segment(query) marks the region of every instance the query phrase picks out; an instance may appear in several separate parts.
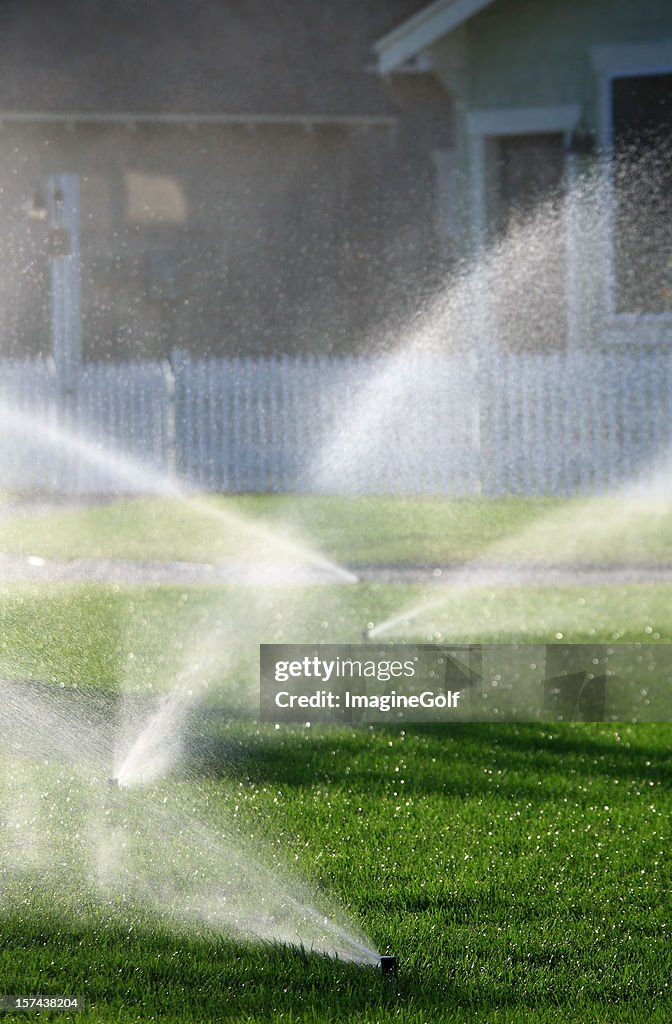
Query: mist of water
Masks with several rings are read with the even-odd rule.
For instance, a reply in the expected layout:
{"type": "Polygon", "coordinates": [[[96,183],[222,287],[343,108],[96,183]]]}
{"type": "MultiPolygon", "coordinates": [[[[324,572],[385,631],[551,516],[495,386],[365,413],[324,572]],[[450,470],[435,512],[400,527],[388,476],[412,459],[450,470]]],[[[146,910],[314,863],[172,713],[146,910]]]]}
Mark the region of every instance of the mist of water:
{"type": "MultiPolygon", "coordinates": [[[[265,604],[265,588],[326,580],[344,583],[355,583],[356,576],[309,546],[285,535],[279,526],[248,518],[196,494],[190,486],[121,450],[102,445],[61,427],[38,424],[19,409],[5,402],[0,405],[0,425],[8,432],[30,438],[36,447],[45,448],[56,455],[64,449],[115,478],[117,489],[137,489],[179,502],[195,526],[203,519],[212,521],[235,535],[240,562],[236,572],[237,582],[258,587],[258,603],[265,604]]],[[[247,601],[243,613],[239,602],[225,610],[237,629],[227,629],[229,649],[220,635],[212,637],[207,629],[186,639],[184,656],[176,666],[167,693],[161,697],[145,722],[132,701],[125,717],[127,728],[115,759],[115,774],[127,785],[151,782],[163,776],[180,760],[182,730],[190,709],[211,681],[225,676],[230,648],[240,649],[241,636],[257,640],[255,611],[247,601]]]]}
{"type": "MultiPolygon", "coordinates": [[[[380,481],[380,466],[388,462],[393,476],[404,462],[422,463],[423,455],[409,449],[410,426],[421,403],[434,402],[437,429],[441,429],[440,403],[457,400],[454,391],[442,394],[434,387],[417,394],[417,375],[412,372],[415,362],[432,353],[451,354],[469,369],[472,379],[488,378],[484,401],[506,405],[505,383],[496,378],[496,346],[491,348],[487,337],[497,336],[507,352],[559,352],[553,298],[554,280],[565,276],[567,260],[565,232],[569,215],[579,243],[594,247],[610,217],[610,193],[605,188],[604,168],[599,164],[574,180],[567,194],[550,195],[512,217],[505,232],[494,238],[478,259],[455,273],[441,293],[396,335],[386,335],[376,373],[350,390],[348,411],[314,462],[311,475],[316,489],[346,491],[353,475],[380,481]]],[[[367,631],[371,638],[418,635],[433,612],[455,610],[474,592],[515,585],[516,566],[537,562],[545,566],[613,563],[622,551],[635,551],[638,530],[650,536],[654,522],[669,509],[669,500],[650,496],[671,494],[672,452],[652,442],[616,484],[600,488],[601,497],[580,497],[544,512],[509,536],[484,542],[478,555],[444,573],[443,584],[367,631]]],[[[569,266],[570,283],[585,306],[592,287],[594,307],[583,308],[583,336],[568,343],[597,348],[603,289],[593,287],[603,254],[593,250],[578,281],[576,266],[569,266]]],[[[616,167],[619,202],[636,212],[644,207],[642,182],[653,173],[651,157],[628,153],[616,167]]],[[[576,365],[576,373],[592,373],[591,394],[595,406],[612,384],[598,359],[592,368],[588,361],[576,365]]],[[[467,393],[458,397],[462,418],[477,417],[470,430],[479,438],[478,414],[467,393]]],[[[472,458],[488,466],[487,439],[481,437],[472,458]]],[[[449,459],[453,440],[437,433],[433,444],[443,446],[449,459]]],[[[576,409],[575,418],[596,415],[595,409],[576,409]]],[[[562,454],[549,448],[543,455],[550,463],[562,454]]],[[[423,469],[415,465],[413,475],[420,483],[423,469]]],[[[537,452],[521,452],[522,459],[535,459],[537,452]]],[[[456,631],[468,632],[463,615],[456,631]]],[[[463,386],[468,389],[469,374],[463,375],[463,386]]],[[[579,427],[572,443],[580,445],[579,427]]],[[[559,307],[555,314],[564,316],[567,310],[559,307]]]]}
{"type": "MultiPolygon", "coordinates": [[[[483,594],[487,622],[479,621],[479,634],[518,631],[522,624],[511,606],[493,602],[494,590],[529,586],[531,582],[525,571],[529,566],[541,570],[539,581],[546,575],[549,584],[556,582],[559,569],[565,586],[569,581],[580,586],[586,569],[604,569],[609,572],[610,566],[638,532],[651,536],[658,518],[669,514],[669,502],[634,498],[626,486],[607,499],[584,499],[540,514],[537,519],[516,531],[513,535],[485,544],[478,557],[447,571],[443,582],[419,600],[414,600],[382,622],[375,624],[368,632],[371,639],[426,634],[429,617],[436,615],[449,622],[449,633],[463,635],[469,632],[468,616],[475,615],[474,595],[483,594]],[[464,606],[470,609],[465,619],[464,606]]],[[[562,628],[558,620],[555,628],[562,628]]]]}
{"type": "MultiPolygon", "coordinates": [[[[10,900],[15,882],[38,876],[42,887],[88,893],[96,901],[114,906],[119,914],[125,904],[139,906],[184,930],[204,929],[249,940],[284,942],[363,963],[376,963],[378,953],[342,911],[324,905],[283,859],[257,842],[243,840],[234,820],[219,808],[217,823],[204,821],[204,808],[193,806],[193,792],[182,793],[179,784],[163,789],[149,785],[153,778],[143,767],[142,786],[110,789],[107,777],[120,726],[109,698],[47,686],[0,683],[0,846],[3,868],[1,885],[10,900]]],[[[157,737],[156,749],[144,751],[150,763],[165,756],[157,737]]]]}
{"type": "MultiPolygon", "coordinates": [[[[307,569],[337,583],[355,583],[354,575],[278,529],[231,512],[193,493],[189,487],[127,455],[55,426],[39,426],[18,408],[6,402],[0,406],[0,427],[53,452],[68,449],[126,486],[182,502],[195,519],[206,516],[241,538],[241,553],[257,567],[250,581],[257,585],[257,597],[226,611],[230,621],[224,637],[197,630],[188,640],[168,691],[148,708],[126,694],[118,718],[87,694],[76,706],[70,693],[4,685],[0,714],[2,742],[11,755],[4,773],[1,841],[11,878],[28,868],[56,881],[61,863],[76,864],[75,876],[104,900],[124,896],[148,905],[185,928],[205,926],[251,938],[278,939],[363,962],[373,962],[378,955],[350,922],[338,923],[332,913],[316,909],[312,895],[282,867],[270,869],[267,852],[245,846],[233,828],[214,827],[180,804],[174,789],[162,790],[156,785],[181,759],[187,718],[206,687],[227,677],[235,658],[258,629],[259,609],[266,606],[265,584],[283,584],[307,569]],[[53,810],[48,829],[26,827],[38,819],[46,798],[53,810]],[[108,790],[105,779],[111,772],[121,787],[108,790]],[[76,836],[76,860],[69,855],[76,836]]],[[[347,490],[355,468],[364,479],[390,457],[394,444],[403,445],[404,426],[417,400],[408,371],[409,361],[419,354],[447,349],[478,366],[485,356],[481,334],[488,328],[483,298],[484,286],[499,295],[499,328],[505,336],[515,329],[518,303],[545,308],[535,291],[535,271],[545,253],[551,273],[559,257],[550,240],[558,238],[562,204],[552,198],[516,224],[484,254],[483,261],[456,274],[436,301],[395,341],[387,336],[378,372],[350,389],[347,410],[311,468],[314,490],[347,490]]],[[[460,569],[452,589],[404,610],[370,630],[373,637],[392,635],[475,586],[496,586],[501,575],[489,564],[508,549],[485,546],[477,559],[460,569]]],[[[507,557],[539,541],[539,531],[575,538],[578,552],[591,536],[590,503],[575,503],[514,537],[507,557]]],[[[531,347],[544,341],[543,316],[528,316],[522,340],[531,347]]],[[[625,506],[599,530],[617,534],[628,526],[625,506]]]]}
{"type": "Polygon", "coordinates": [[[0,403],[0,425],[5,435],[31,441],[35,449],[50,452],[55,458],[64,450],[84,460],[89,465],[99,469],[115,481],[115,491],[120,492],[130,489],[180,502],[196,522],[199,516],[216,522],[236,536],[244,565],[252,561],[252,576],[256,582],[271,585],[275,582],[284,583],[293,579],[305,581],[312,571],[318,577],[349,583],[356,582],[356,575],[321,554],[308,545],[284,534],[281,528],[227,509],[197,494],[193,486],[173,474],[160,472],[151,464],[120,449],[83,436],[62,426],[40,424],[15,405],[4,399],[0,403]]]}
{"type": "Polygon", "coordinates": [[[159,797],[152,786],[174,769],[183,755],[185,726],[204,690],[212,683],[221,684],[234,658],[252,637],[258,642],[259,608],[268,603],[267,589],[325,580],[351,584],[357,577],[303,543],[283,535],[281,529],[221,508],[170,475],[163,475],[124,452],[102,447],[62,428],[37,426],[27,415],[5,402],[0,408],[2,429],[29,437],[37,448],[72,453],[116,478],[119,490],[138,488],[182,503],[195,525],[206,517],[236,535],[248,598],[226,606],[227,630],[197,629],[185,638],[182,656],[173,667],[167,691],[149,703],[123,688],[118,707],[87,693],[29,685],[0,684],[0,733],[11,757],[3,774],[0,840],[10,881],[26,869],[56,884],[59,864],[69,863],[69,881],[116,905],[132,899],[183,928],[203,927],[248,939],[284,942],[363,963],[377,963],[378,955],[358,929],[336,909],[321,910],[309,889],[281,862],[273,868],[269,851],[244,844],[234,827],[214,829],[180,805],[173,792],[159,797]],[[37,827],[45,800],[53,800],[48,829],[37,827]],[[118,787],[107,801],[109,775],[118,787]]]}

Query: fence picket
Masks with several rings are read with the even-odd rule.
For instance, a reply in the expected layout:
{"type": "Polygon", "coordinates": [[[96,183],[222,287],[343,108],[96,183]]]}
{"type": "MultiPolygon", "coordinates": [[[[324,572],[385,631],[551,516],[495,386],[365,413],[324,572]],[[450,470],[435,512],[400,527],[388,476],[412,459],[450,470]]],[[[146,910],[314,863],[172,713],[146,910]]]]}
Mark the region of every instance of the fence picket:
{"type": "Polygon", "coordinates": [[[467,495],[604,493],[628,484],[633,491],[670,496],[672,481],[666,470],[672,438],[672,357],[666,350],[641,348],[608,353],[577,351],[518,355],[495,353],[479,369],[465,356],[421,353],[400,360],[399,356],[297,356],[194,359],[184,352],[175,352],[170,374],[160,362],[84,365],[73,394],[62,395],[51,365],[41,360],[0,360],[0,409],[5,409],[0,436],[0,487],[81,493],[141,491],[155,485],[143,466],[161,474],[170,472],[174,455],[178,475],[204,488],[238,491],[373,493],[467,495]]]}

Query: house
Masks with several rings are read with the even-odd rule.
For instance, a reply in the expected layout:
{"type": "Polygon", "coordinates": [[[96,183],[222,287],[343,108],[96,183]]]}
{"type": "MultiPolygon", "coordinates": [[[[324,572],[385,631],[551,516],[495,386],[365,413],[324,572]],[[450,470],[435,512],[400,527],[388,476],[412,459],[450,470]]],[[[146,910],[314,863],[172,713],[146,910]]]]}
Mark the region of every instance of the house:
{"type": "Polygon", "coordinates": [[[411,305],[444,266],[438,244],[432,149],[437,138],[450,141],[443,89],[432,76],[403,79],[388,90],[372,68],[372,42],[418,9],[418,0],[377,0],[317,3],[306,0],[269,4],[260,0],[7,0],[0,16],[0,194],[3,328],[0,334],[0,355],[16,357],[50,353],[50,242],[45,222],[28,216],[50,175],[76,174],[79,185],[83,359],[165,358],[176,345],[200,355],[352,351],[411,305]]]}
{"type": "Polygon", "coordinates": [[[468,256],[475,309],[465,341],[472,345],[495,345],[509,351],[671,344],[672,328],[672,6],[662,0],[435,0],[375,41],[378,72],[385,81],[414,73],[433,74],[447,92],[446,116],[455,118],[454,142],[437,161],[439,196],[444,196],[443,243],[468,256]]]}

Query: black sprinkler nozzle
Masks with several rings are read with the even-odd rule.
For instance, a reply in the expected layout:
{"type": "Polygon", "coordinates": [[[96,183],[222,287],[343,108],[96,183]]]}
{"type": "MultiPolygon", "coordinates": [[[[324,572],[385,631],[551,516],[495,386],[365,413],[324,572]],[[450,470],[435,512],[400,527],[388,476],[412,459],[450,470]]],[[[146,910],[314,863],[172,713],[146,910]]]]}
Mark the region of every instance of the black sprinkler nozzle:
{"type": "Polygon", "coordinates": [[[396,977],[398,969],[398,961],[396,956],[390,955],[385,955],[380,957],[380,966],[383,977],[393,978],[396,977]]]}

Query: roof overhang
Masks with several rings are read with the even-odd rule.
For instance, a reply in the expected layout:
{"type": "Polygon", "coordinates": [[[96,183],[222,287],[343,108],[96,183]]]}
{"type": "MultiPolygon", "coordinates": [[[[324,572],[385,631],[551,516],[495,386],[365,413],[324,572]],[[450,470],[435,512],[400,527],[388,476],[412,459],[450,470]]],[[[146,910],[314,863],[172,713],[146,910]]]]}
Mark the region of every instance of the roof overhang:
{"type": "Polygon", "coordinates": [[[377,69],[379,74],[386,75],[399,69],[407,62],[428,48],[440,38],[449,33],[493,2],[493,0],[435,0],[375,43],[373,48],[377,56],[377,69]]]}

